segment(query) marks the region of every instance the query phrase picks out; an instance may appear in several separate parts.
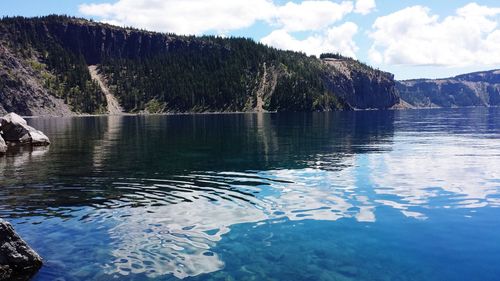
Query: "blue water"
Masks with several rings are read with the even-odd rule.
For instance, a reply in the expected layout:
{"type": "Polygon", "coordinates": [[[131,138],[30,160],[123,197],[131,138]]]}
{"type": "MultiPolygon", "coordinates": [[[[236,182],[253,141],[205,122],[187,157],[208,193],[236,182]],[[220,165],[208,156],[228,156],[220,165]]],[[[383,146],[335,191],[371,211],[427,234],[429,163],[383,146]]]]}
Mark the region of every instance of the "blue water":
{"type": "Polygon", "coordinates": [[[30,119],[29,123],[47,133],[53,142],[49,148],[19,149],[0,159],[0,216],[12,222],[17,231],[44,257],[45,265],[32,280],[389,280],[500,280],[500,108],[287,114],[245,114],[97,117],[30,119]]]}

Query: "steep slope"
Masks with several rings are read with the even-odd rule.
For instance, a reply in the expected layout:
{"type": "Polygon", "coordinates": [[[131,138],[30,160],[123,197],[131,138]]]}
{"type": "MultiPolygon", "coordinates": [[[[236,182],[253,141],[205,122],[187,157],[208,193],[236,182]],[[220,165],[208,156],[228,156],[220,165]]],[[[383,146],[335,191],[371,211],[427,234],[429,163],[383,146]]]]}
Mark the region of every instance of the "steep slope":
{"type": "Polygon", "coordinates": [[[500,105],[500,70],[493,70],[491,71],[479,72],[461,75],[452,78],[431,80],[429,79],[408,80],[398,82],[397,87],[402,99],[415,107],[454,107],[477,106],[496,106],[500,105]]]}
{"type": "Polygon", "coordinates": [[[324,54],[321,56],[325,65],[329,67],[327,82],[328,88],[333,92],[337,94],[349,104],[358,109],[383,109],[390,108],[398,104],[400,99],[395,87],[394,75],[393,74],[376,70],[355,60],[337,55],[324,54]]]}
{"type": "Polygon", "coordinates": [[[44,77],[51,77],[51,75],[43,69],[43,67],[34,60],[26,59],[20,59],[0,44],[0,116],[13,111],[23,115],[68,115],[73,113],[68,105],[61,99],[49,93],[44,83],[44,77]]]}
{"type": "Polygon", "coordinates": [[[113,115],[118,115],[123,113],[123,109],[116,98],[111,92],[109,89],[105,80],[99,72],[96,65],[90,65],[88,68],[91,76],[93,80],[97,81],[101,89],[101,90],[105,95],[107,103],[107,113],[113,115]]]}
{"type": "MultiPolygon", "coordinates": [[[[63,16],[48,16],[39,18],[5,18],[0,21],[0,46],[22,65],[35,65],[20,75],[20,80],[37,79],[37,90],[27,91],[18,84],[13,83],[7,74],[1,76],[1,88],[3,99],[0,103],[7,110],[25,109],[20,113],[28,115],[44,113],[67,113],[68,109],[78,113],[107,113],[110,107],[122,109],[127,112],[193,112],[216,111],[325,111],[358,108],[389,108],[399,102],[392,75],[371,68],[354,60],[338,56],[337,63],[294,52],[277,50],[244,38],[232,38],[180,36],[119,27],[63,16]],[[26,100],[46,100],[50,106],[15,103],[23,95],[29,96],[26,100]],[[106,83],[105,89],[88,71],[91,65],[100,65],[94,69],[106,83]],[[115,95],[120,105],[108,98],[115,95]]],[[[0,56],[0,73],[9,73],[13,67],[6,58],[0,56]]]]}

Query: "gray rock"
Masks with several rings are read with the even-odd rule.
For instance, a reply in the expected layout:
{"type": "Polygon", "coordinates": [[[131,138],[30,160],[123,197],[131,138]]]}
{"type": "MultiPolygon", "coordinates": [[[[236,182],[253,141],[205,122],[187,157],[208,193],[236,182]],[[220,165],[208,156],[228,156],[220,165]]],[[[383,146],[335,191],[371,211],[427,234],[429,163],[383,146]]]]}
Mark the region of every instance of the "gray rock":
{"type": "Polygon", "coordinates": [[[487,71],[465,74],[449,78],[439,79],[421,79],[401,81],[397,82],[397,88],[403,100],[415,107],[443,107],[447,108],[458,107],[481,106],[487,107],[492,106],[500,106],[500,70],[487,71]]]}
{"type": "Polygon", "coordinates": [[[13,142],[17,142],[23,144],[42,145],[46,145],[50,144],[49,138],[42,132],[28,125],[26,121],[20,116],[14,113],[10,113],[1,118],[1,125],[2,137],[7,141],[13,142]]]}
{"type": "Polygon", "coordinates": [[[10,112],[17,112],[18,114],[34,116],[64,116],[73,115],[69,105],[65,104],[63,99],[57,98],[50,93],[50,89],[46,85],[45,80],[42,76],[40,70],[35,69],[36,63],[30,59],[24,58],[18,55],[18,52],[14,51],[3,42],[0,46],[0,79],[2,82],[2,88],[0,96],[0,113],[2,116],[10,112]]]}
{"type": "Polygon", "coordinates": [[[6,152],[7,148],[7,146],[4,140],[1,136],[0,134],[0,154],[4,154],[6,152]]]}
{"type": "Polygon", "coordinates": [[[42,265],[42,258],[32,249],[25,242],[14,230],[10,223],[0,219],[0,281],[7,280],[29,280],[29,278],[39,270],[42,265]]]}
{"type": "Polygon", "coordinates": [[[323,64],[327,67],[329,71],[325,78],[326,87],[330,92],[334,93],[346,101],[352,108],[359,109],[388,109],[399,103],[400,99],[395,87],[394,75],[390,73],[374,69],[349,58],[333,59],[335,58],[327,58],[322,60],[323,64]]]}

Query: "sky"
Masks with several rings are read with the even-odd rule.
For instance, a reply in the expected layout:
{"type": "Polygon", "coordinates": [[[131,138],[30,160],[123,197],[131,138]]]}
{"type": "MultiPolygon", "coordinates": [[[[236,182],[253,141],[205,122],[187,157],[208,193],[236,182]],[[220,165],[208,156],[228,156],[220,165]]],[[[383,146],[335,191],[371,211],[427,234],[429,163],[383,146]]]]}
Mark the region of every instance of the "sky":
{"type": "Polygon", "coordinates": [[[221,0],[18,0],[14,1],[0,0],[0,16],[41,16],[51,14],[63,14],[86,18],[122,26],[130,26],[155,31],[183,34],[249,37],[257,41],[277,48],[298,51],[317,56],[325,52],[337,52],[353,57],[382,70],[394,73],[397,79],[430,78],[443,78],[469,72],[500,68],[500,0],[354,0],[221,0]]]}

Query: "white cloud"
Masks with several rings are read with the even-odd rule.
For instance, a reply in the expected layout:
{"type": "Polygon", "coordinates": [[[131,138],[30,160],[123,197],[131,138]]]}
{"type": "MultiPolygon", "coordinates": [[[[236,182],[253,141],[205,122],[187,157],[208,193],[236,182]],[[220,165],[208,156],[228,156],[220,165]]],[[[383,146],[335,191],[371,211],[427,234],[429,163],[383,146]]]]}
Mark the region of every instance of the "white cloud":
{"type": "Polygon", "coordinates": [[[357,0],[355,6],[355,12],[364,15],[368,14],[371,12],[376,8],[376,4],[375,0],[357,0]]]}
{"type": "MultiPolygon", "coordinates": [[[[120,0],[115,3],[87,4],[80,5],[79,10],[83,15],[99,17],[102,21],[113,24],[131,26],[158,31],[185,34],[201,34],[208,31],[214,31],[222,33],[252,26],[255,22],[260,20],[265,21],[278,28],[290,31],[313,31],[323,29],[336,22],[341,20],[348,14],[353,12],[354,6],[353,1],[344,1],[340,3],[324,0],[303,1],[299,3],[289,2],[284,5],[277,5],[271,0],[188,0],[120,0]]],[[[363,2],[368,0],[358,0],[356,8],[363,2]]]]}
{"type": "Polygon", "coordinates": [[[339,26],[335,26],[328,29],[324,33],[312,35],[302,40],[294,38],[290,33],[283,29],[273,31],[273,32],[261,40],[262,43],[281,49],[291,50],[304,52],[309,55],[318,55],[325,52],[339,52],[348,56],[355,57],[358,48],[352,37],[358,32],[358,27],[355,23],[347,22],[339,26]]]}
{"type": "Polygon", "coordinates": [[[130,26],[163,32],[171,32],[179,34],[193,34],[198,35],[208,32],[213,32],[217,34],[227,34],[231,31],[250,27],[258,21],[266,22],[274,31],[262,39],[263,43],[279,48],[300,51],[317,55],[323,52],[340,52],[346,55],[354,57],[358,49],[353,39],[358,30],[358,26],[351,22],[346,22],[333,27],[335,23],[340,22],[349,14],[354,12],[364,14],[368,13],[375,8],[375,0],[335,0],[309,0],[296,3],[291,1],[281,5],[276,4],[274,0],[137,0],[119,0],[114,3],[86,4],[80,5],[79,10],[83,15],[98,17],[101,21],[121,26],[130,26]],[[294,37],[293,32],[310,32],[304,40],[294,37]]]}
{"type": "Polygon", "coordinates": [[[440,19],[438,15],[433,15],[428,8],[421,6],[409,7],[389,15],[378,18],[373,25],[373,30],[370,35],[374,41],[369,52],[370,59],[376,63],[414,65],[433,65],[456,66],[489,65],[500,63],[500,30],[498,26],[500,19],[500,8],[492,8],[472,3],[457,10],[455,15],[440,19]]]}
{"type": "Polygon", "coordinates": [[[285,5],[277,8],[275,17],[277,24],[281,25],[283,30],[292,31],[318,30],[328,26],[340,20],[353,11],[353,3],[349,1],[345,1],[339,4],[329,1],[305,1],[300,4],[289,2],[285,5]]]}
{"type": "Polygon", "coordinates": [[[273,15],[275,7],[271,0],[256,0],[252,1],[240,0],[126,0],[120,0],[113,4],[106,3],[98,4],[84,4],[80,5],[79,10],[83,15],[100,17],[103,21],[119,25],[124,25],[164,32],[173,32],[183,34],[200,34],[207,31],[213,31],[222,32],[239,29],[251,26],[258,20],[269,20],[273,15]]]}

